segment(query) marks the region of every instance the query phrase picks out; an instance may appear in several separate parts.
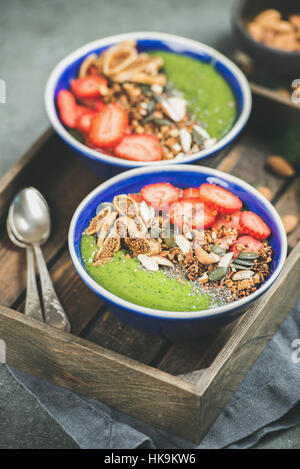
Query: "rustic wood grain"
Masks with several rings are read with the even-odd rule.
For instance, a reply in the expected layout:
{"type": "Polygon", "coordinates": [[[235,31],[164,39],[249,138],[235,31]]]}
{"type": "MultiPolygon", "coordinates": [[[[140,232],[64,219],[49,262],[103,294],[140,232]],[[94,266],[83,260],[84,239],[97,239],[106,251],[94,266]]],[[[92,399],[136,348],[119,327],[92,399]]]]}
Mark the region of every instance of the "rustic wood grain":
{"type": "MultiPolygon", "coordinates": [[[[50,273],[55,289],[68,316],[71,324],[73,334],[78,335],[85,329],[95,316],[100,314],[99,312],[103,304],[100,298],[95,295],[82,281],[75,269],[71,260],[68,250],[66,249],[51,267],[50,273]]],[[[19,312],[24,312],[24,301],[16,308],[19,312]]]]}
{"type": "Polygon", "coordinates": [[[281,324],[299,299],[300,251],[300,242],[290,255],[279,278],[262,299],[251,308],[247,312],[235,327],[229,339],[210,366],[201,376],[196,387],[201,396],[201,421],[203,425],[201,432],[203,437],[221,411],[225,406],[246,375],[281,324]]]}
{"type": "Polygon", "coordinates": [[[289,246],[295,247],[300,239],[300,176],[295,178],[295,179],[282,196],[276,204],[275,206],[280,215],[294,215],[298,216],[298,226],[289,234],[288,238],[289,246]]]}
{"type": "Polygon", "coordinates": [[[117,320],[111,312],[107,311],[93,330],[90,335],[87,336],[87,339],[97,344],[128,357],[135,359],[142,363],[150,364],[160,352],[165,345],[166,342],[164,338],[145,333],[144,332],[128,326],[117,320]]]}
{"type": "Polygon", "coordinates": [[[99,346],[85,340],[30,319],[17,312],[1,306],[0,311],[0,324],[1,338],[5,340],[7,348],[6,353],[8,364],[70,390],[88,397],[100,400],[120,411],[131,415],[185,438],[196,441],[199,422],[199,397],[195,391],[194,386],[179,379],[99,346]]]}
{"type": "Polygon", "coordinates": [[[52,229],[51,235],[43,250],[47,263],[51,261],[66,243],[67,235],[71,218],[77,206],[88,193],[101,182],[95,175],[80,162],[73,152],[68,151],[65,144],[56,137],[50,134],[50,140],[41,139],[42,147],[35,153],[26,156],[27,167],[22,169],[18,163],[10,173],[17,176],[13,184],[13,193],[8,183],[12,176],[5,176],[5,181],[0,183],[4,191],[1,195],[2,207],[2,221],[0,227],[0,267],[1,289],[1,303],[10,306],[15,303],[26,287],[25,268],[25,254],[22,249],[13,246],[6,233],[6,214],[9,203],[17,191],[26,186],[35,186],[40,190],[47,200],[51,209],[52,229]]]}

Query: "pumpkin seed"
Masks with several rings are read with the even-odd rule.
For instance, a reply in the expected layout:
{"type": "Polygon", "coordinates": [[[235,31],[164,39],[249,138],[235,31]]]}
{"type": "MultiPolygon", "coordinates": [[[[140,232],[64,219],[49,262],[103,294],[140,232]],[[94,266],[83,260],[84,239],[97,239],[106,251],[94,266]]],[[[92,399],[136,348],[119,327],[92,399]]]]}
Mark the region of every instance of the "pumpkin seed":
{"type": "Polygon", "coordinates": [[[163,118],[161,119],[155,118],[154,117],[153,122],[156,124],[160,126],[164,126],[164,125],[168,126],[172,125],[172,122],[170,120],[163,118]]]}
{"type": "Polygon", "coordinates": [[[165,244],[170,248],[172,248],[176,246],[176,242],[174,237],[163,238],[164,244],[165,244]]]}
{"type": "Polygon", "coordinates": [[[249,268],[235,263],[232,263],[230,267],[233,269],[238,270],[246,270],[249,268]]]}
{"type": "Polygon", "coordinates": [[[164,243],[170,248],[175,247],[176,245],[175,237],[178,233],[178,227],[175,225],[170,225],[166,226],[164,231],[162,235],[164,243]]]}
{"type": "Polygon", "coordinates": [[[253,260],[258,259],[260,257],[258,253],[253,252],[249,252],[246,251],[242,252],[238,255],[238,259],[253,260]]]}
{"type": "Polygon", "coordinates": [[[213,282],[219,281],[220,280],[224,278],[228,273],[229,269],[224,267],[218,267],[214,269],[209,273],[209,280],[213,282]]]}
{"type": "Polygon", "coordinates": [[[155,102],[154,100],[150,100],[150,102],[148,104],[147,110],[149,114],[152,114],[154,110],[155,106],[155,102]]]}
{"type": "Polygon", "coordinates": [[[224,256],[226,252],[224,248],[214,245],[211,247],[211,251],[219,256],[224,256]]]}
{"type": "Polygon", "coordinates": [[[239,265],[247,267],[252,268],[254,264],[253,261],[249,260],[247,260],[236,258],[234,262],[239,265]]]}

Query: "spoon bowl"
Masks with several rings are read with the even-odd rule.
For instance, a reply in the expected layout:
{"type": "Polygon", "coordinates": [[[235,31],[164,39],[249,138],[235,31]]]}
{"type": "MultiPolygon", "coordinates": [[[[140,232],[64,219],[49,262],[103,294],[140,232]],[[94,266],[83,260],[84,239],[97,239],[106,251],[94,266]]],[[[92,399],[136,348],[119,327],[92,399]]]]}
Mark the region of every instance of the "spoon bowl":
{"type": "Polygon", "coordinates": [[[40,245],[45,243],[49,237],[51,228],[50,211],[47,202],[39,191],[31,186],[22,190],[17,194],[10,207],[8,216],[9,220],[9,224],[12,232],[15,237],[26,244],[36,244],[40,245]]]}
{"type": "Polygon", "coordinates": [[[50,211],[46,200],[38,190],[32,187],[27,187],[20,191],[16,196],[10,206],[8,216],[8,233],[15,245],[19,242],[24,243],[27,247],[27,252],[31,252],[32,248],[36,257],[40,277],[43,300],[44,317],[46,323],[69,332],[71,331],[71,326],[68,318],[57,296],[52,283],[49,272],[40,247],[43,244],[48,240],[51,229],[50,211]]]}

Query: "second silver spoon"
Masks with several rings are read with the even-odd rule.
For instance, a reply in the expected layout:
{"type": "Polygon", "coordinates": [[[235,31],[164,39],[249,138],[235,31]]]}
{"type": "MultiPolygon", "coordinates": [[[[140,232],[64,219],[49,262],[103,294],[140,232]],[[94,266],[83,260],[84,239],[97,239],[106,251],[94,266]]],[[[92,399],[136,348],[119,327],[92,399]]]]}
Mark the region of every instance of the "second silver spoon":
{"type": "Polygon", "coordinates": [[[51,225],[49,208],[47,202],[39,191],[32,187],[28,187],[19,192],[11,205],[9,212],[9,222],[12,232],[17,239],[26,244],[32,245],[36,256],[40,277],[43,300],[45,322],[53,326],[71,332],[71,327],[68,318],[57,296],[52,283],[40,246],[46,242],[50,234],[51,225]]]}

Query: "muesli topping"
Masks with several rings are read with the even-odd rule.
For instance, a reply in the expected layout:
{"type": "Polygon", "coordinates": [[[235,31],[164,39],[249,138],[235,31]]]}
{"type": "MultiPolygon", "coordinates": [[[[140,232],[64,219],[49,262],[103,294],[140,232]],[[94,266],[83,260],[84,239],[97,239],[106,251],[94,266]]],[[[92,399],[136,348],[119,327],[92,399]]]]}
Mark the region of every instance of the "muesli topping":
{"type": "Polygon", "coordinates": [[[256,214],[247,210],[242,201],[226,189],[206,182],[204,188],[190,188],[183,191],[166,182],[143,186],[139,194],[120,194],[113,199],[114,212],[110,210],[110,205],[100,211],[87,228],[86,233],[95,236],[100,249],[93,260],[95,266],[109,262],[121,247],[127,252],[125,258],[135,257],[140,261],[142,268],[154,272],[161,270],[169,277],[181,282],[190,281],[194,286],[195,295],[201,289],[231,302],[251,294],[263,283],[270,274],[270,264],[274,255],[266,237],[266,233],[271,233],[267,224],[256,214]],[[207,203],[216,210],[216,215],[203,221],[202,229],[195,221],[201,204],[203,213],[207,203]],[[180,202],[182,211],[180,219],[173,217],[174,207],[180,202]],[[257,238],[248,235],[255,230],[257,238]],[[100,229],[95,234],[95,225],[100,229]],[[187,210],[183,212],[186,202],[187,210]],[[204,194],[202,199],[199,194],[204,194]],[[191,199],[191,195],[197,196],[191,199]]]}

